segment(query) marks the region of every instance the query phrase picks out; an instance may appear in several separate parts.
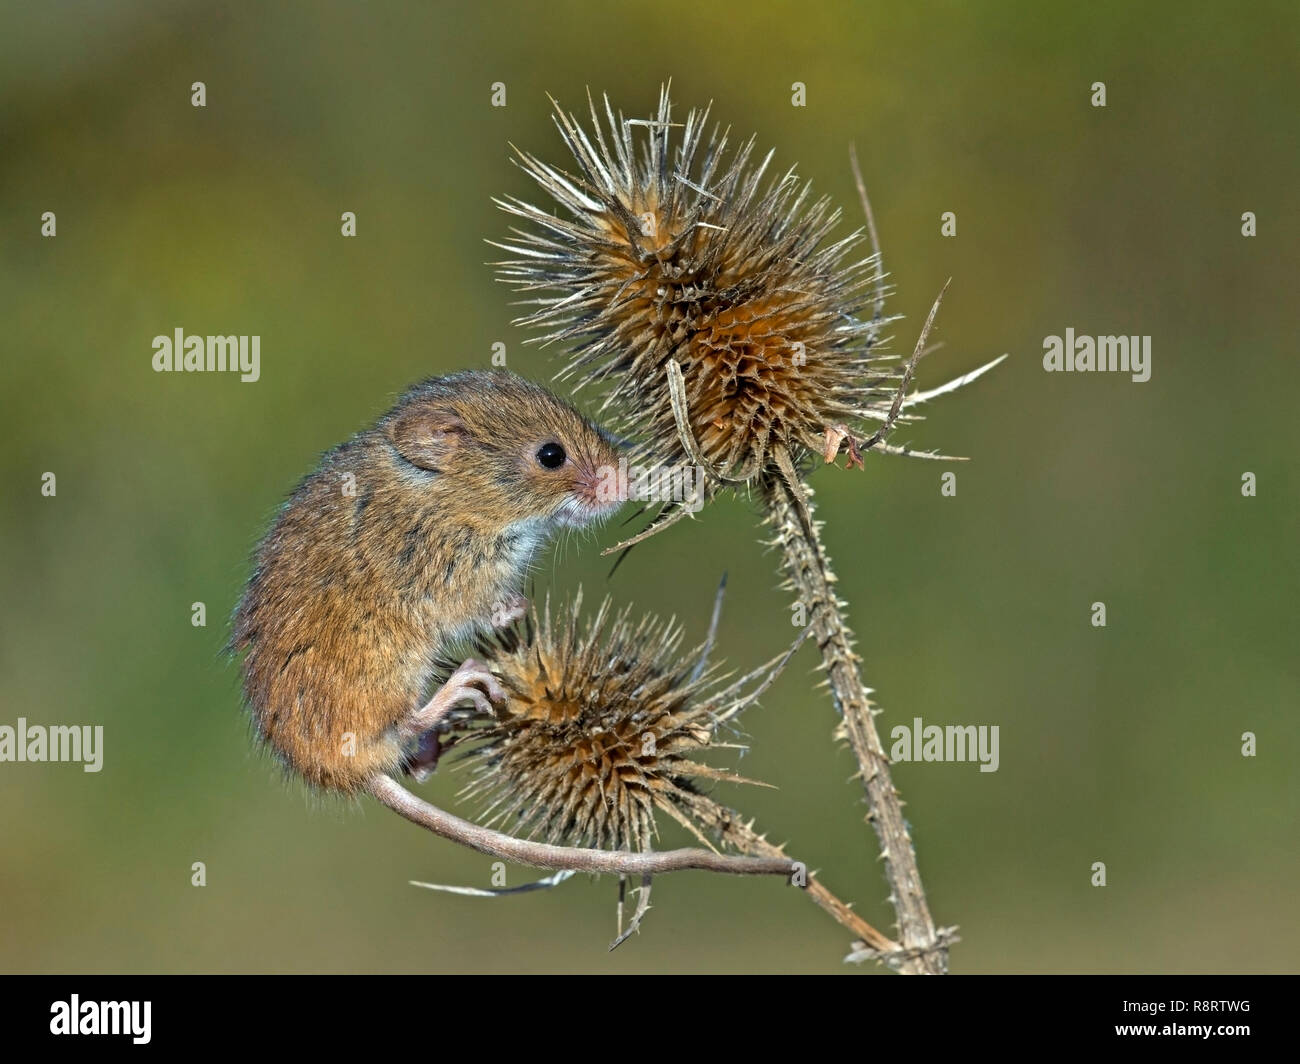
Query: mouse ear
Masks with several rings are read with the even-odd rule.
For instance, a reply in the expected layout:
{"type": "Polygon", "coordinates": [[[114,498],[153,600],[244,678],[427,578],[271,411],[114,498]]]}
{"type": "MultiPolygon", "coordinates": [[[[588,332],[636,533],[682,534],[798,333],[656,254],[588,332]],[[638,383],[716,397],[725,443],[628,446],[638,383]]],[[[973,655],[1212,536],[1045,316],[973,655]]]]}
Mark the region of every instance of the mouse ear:
{"type": "Polygon", "coordinates": [[[461,444],[467,431],[465,426],[455,412],[422,406],[415,406],[399,413],[388,425],[388,437],[403,458],[421,468],[438,471],[461,444]]]}

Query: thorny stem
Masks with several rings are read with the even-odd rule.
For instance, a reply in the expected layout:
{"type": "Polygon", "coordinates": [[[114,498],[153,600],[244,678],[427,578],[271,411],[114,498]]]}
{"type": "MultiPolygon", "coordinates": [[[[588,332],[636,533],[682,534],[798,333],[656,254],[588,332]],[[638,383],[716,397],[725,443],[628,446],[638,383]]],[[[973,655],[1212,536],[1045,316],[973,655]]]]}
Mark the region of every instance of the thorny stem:
{"type": "Polygon", "coordinates": [[[472,823],[439,809],[410,792],[389,776],[378,772],[368,783],[370,793],[382,803],[404,818],[438,835],[493,857],[545,869],[644,876],[691,869],[743,875],[776,875],[789,877],[795,872],[795,862],[788,857],[750,857],[725,855],[702,849],[683,849],[645,852],[607,851],[576,847],[564,847],[520,839],[472,823]]]}
{"type": "MultiPolygon", "coordinates": [[[[806,892],[809,898],[841,925],[854,934],[871,950],[885,958],[900,951],[900,945],[878,930],[856,913],[850,905],[837,897],[811,872],[807,880],[806,892]]],[[[728,819],[721,830],[721,838],[742,853],[770,857],[784,856],[783,848],[772,843],[754,831],[752,827],[737,819],[728,819]]]]}
{"type": "Polygon", "coordinates": [[[868,818],[878,837],[904,952],[896,965],[903,974],[946,974],[948,958],[947,937],[936,932],[921,882],[915,853],[903,815],[901,800],[891,780],[888,761],[875,727],[872,706],[860,676],[860,659],[853,651],[854,639],[833,586],[836,581],[820,538],[819,523],[813,517],[810,488],[805,485],[798,496],[779,474],[767,474],[759,482],[777,544],[782,552],[790,586],[811,612],[809,619],[820,649],[832,696],[843,719],[843,729],[859,765],[869,807],[868,818]]]}

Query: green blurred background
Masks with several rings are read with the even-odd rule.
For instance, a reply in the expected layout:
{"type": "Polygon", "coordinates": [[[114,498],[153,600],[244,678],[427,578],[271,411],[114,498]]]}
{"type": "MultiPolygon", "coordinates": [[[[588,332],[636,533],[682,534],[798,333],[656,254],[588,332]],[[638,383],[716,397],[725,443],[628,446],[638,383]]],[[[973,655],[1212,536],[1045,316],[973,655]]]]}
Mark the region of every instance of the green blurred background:
{"type": "MultiPolygon", "coordinates": [[[[13,971],[844,971],[847,934],[780,883],[685,874],[660,880],[644,933],[610,956],[616,884],[576,879],[555,892],[491,901],[430,895],[408,879],[487,885],[488,860],[423,833],[375,805],[310,798],[250,745],[233,666],[220,653],[251,548],[284,495],[322,451],[373,418],[414,378],[487,363],[493,341],[507,343],[511,368],[543,380],[556,368],[511,325],[511,297],[485,266],[507,225],[488,197],[532,190],[508,158],[508,141],[564,163],[546,94],[579,108],[588,85],[631,114],[648,114],[669,76],[678,108],[702,104],[837,199],[858,224],[847,147],[857,142],[894,284],[894,349],[908,349],[937,289],[953,277],[923,385],[1011,352],[1009,362],[896,439],[975,458],[961,467],[874,457],[864,473],[819,472],[814,482],[884,728],[912,721],[1000,725],[1001,768],[909,763],[897,768],[935,918],[961,927],[953,971],[1272,971],[1297,969],[1296,476],[1297,87],[1300,20],[1293,5],[1069,4],[746,4],[665,1],[616,11],[597,5],[272,4],[222,12],[176,3],[4,5],[0,43],[0,316],[3,320],[3,722],[104,724],[104,771],[69,765],[0,764],[0,968],[13,971]],[[1042,339],[1065,330],[1153,335],[1152,380],[1043,373],[1042,339]],[[173,330],[262,336],[262,380],[151,372],[151,337],[173,330]],[[339,236],[342,211],[356,211],[359,236],[339,236]],[[945,468],[958,471],[957,497],[939,495],[945,468]],[[1108,107],[1089,106],[1091,82],[1106,82],[1108,107]],[[1094,600],[1108,604],[1108,628],[1089,625],[1094,600]],[[1106,861],[1109,886],[1090,886],[1092,862],[1106,861]],[[57,238],[38,235],[45,210],[57,212],[57,238]],[[1240,756],[1242,732],[1258,734],[1258,757],[1240,756]],[[191,887],[191,862],[206,861],[208,886],[191,887]],[[488,105],[494,81],[507,83],[507,108],[488,105]],[[190,626],[192,602],[207,603],[208,627],[190,626]],[[957,213],[957,237],[940,236],[942,211],[957,213]],[[792,82],[807,83],[807,108],[791,107],[792,82]],[[58,473],[57,498],[39,493],[45,470],[58,473]],[[1240,495],[1245,470],[1258,475],[1258,498],[1240,495]],[[1240,235],[1245,210],[1258,214],[1258,237],[1240,235]],[[195,80],[207,83],[207,108],[189,104],[195,80]]],[[[721,790],[883,927],[893,920],[849,754],[828,741],[835,720],[806,649],[745,723],[753,745],[743,769],[779,790],[721,790]]],[[[538,588],[603,590],[703,630],[718,574],[731,572],[720,654],[750,667],[790,640],[789,610],[747,501],[730,498],[640,549],[607,581],[609,530],[541,566],[538,588]]],[[[454,773],[428,785],[432,800],[454,805],[454,773]]]]}

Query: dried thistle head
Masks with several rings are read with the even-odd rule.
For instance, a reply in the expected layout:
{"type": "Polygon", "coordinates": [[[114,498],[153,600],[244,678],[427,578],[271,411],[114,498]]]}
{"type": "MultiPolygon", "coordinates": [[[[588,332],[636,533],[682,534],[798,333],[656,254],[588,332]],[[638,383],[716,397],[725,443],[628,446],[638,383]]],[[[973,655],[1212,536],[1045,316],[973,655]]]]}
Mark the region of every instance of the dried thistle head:
{"type": "Polygon", "coordinates": [[[790,171],[765,179],[772,153],[755,162],[753,138],[729,153],[727,133],[715,127],[705,135],[709,112],[689,111],[684,123],[672,124],[666,88],[651,120],[627,120],[605,100],[606,131],[591,102],[591,132],[556,105],[555,122],[578,167],[572,175],[519,150],[518,163],[567,214],[563,218],[513,196],[495,202],[528,225],[498,245],[516,257],[498,265],[500,277],[531,296],[534,309],[521,323],[546,329],[545,341],[563,341],[572,351],[561,376],[603,385],[610,420],[639,444],[638,458],[668,464],[698,460],[725,480],[746,481],[777,468],[786,475],[804,456],[823,452],[829,462],[843,445],[856,457],[853,434],[868,420],[881,421],[888,381],[902,370],[878,354],[881,292],[878,255],[865,255],[862,230],[832,241],[840,213],[790,171]],[[680,370],[678,404],[688,435],[676,423],[669,370],[674,362],[680,370]]]}
{"type": "Polygon", "coordinates": [[[520,836],[560,844],[646,851],[656,837],[655,813],[663,812],[711,847],[703,829],[716,819],[695,814],[710,804],[697,787],[700,780],[752,781],[695,759],[706,748],[731,745],[717,742],[718,732],[763,691],[772,677],[743,694],[762,671],[783,666],[774,662],[730,685],[702,663],[704,649],[684,655],[682,626],[650,616],[634,621],[626,608],[616,614],[608,598],[584,624],[580,594],[553,620],[549,600],[540,616],[535,610],[522,624],[486,639],[478,652],[499,677],[509,697],[491,718],[462,720],[456,742],[471,745],[464,757],[472,777],[462,796],[483,802],[482,822],[520,836]]]}

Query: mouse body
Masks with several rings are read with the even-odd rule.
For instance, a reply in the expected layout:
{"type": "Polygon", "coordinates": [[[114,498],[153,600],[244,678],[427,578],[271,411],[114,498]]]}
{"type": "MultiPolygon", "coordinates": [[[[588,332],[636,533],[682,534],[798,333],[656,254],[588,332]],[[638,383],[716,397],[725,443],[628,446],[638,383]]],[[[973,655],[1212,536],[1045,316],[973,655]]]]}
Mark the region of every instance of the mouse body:
{"type": "Polygon", "coordinates": [[[609,516],[623,501],[607,489],[620,460],[617,444],[571,405],[532,382],[507,371],[466,371],[413,385],[379,420],[329,452],[291,494],[255,552],[254,568],[232,620],[231,649],[242,652],[243,690],[259,735],[291,770],[315,787],[355,794],[374,774],[406,771],[421,779],[437,765],[439,723],[454,706],[470,703],[484,709],[506,697],[498,682],[482,664],[469,658],[430,696],[437,667],[482,633],[514,623],[526,609],[521,587],[534,558],[557,529],[583,527],[609,516]]]}

